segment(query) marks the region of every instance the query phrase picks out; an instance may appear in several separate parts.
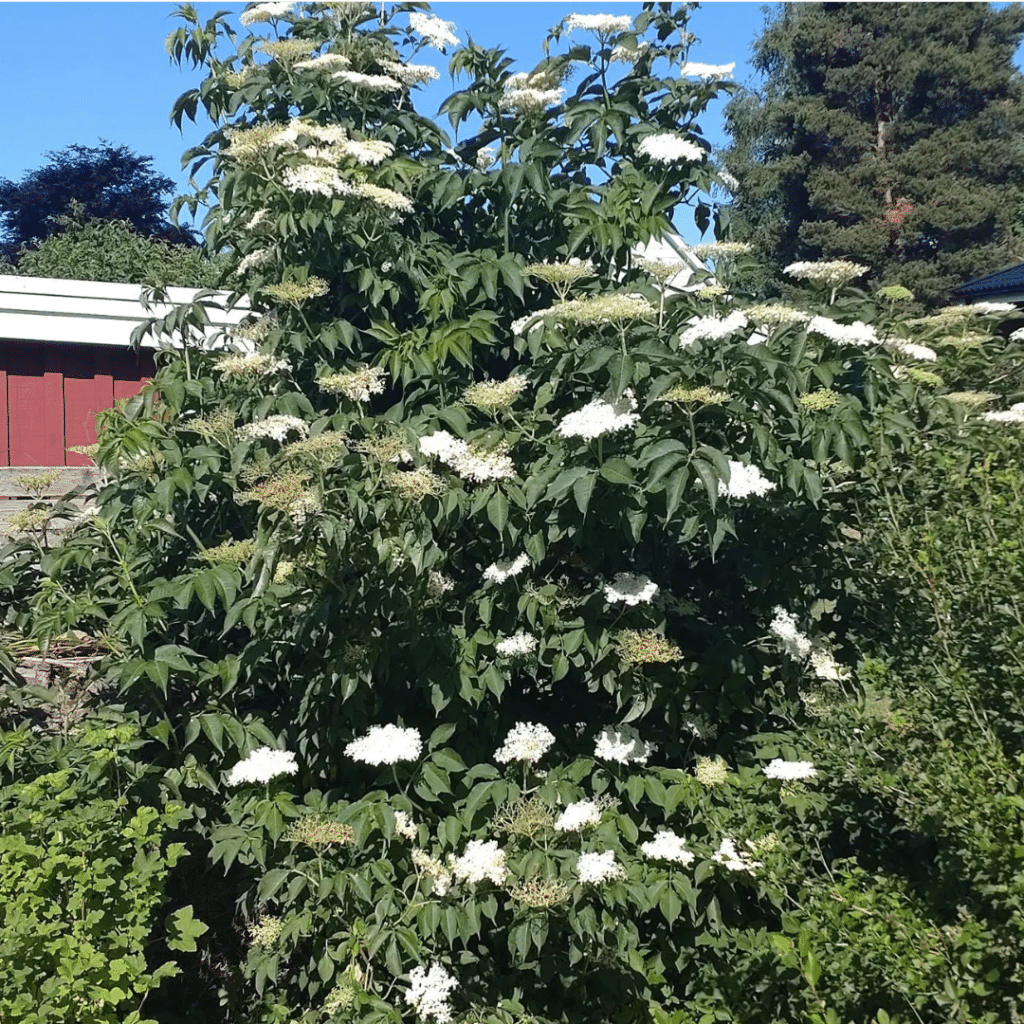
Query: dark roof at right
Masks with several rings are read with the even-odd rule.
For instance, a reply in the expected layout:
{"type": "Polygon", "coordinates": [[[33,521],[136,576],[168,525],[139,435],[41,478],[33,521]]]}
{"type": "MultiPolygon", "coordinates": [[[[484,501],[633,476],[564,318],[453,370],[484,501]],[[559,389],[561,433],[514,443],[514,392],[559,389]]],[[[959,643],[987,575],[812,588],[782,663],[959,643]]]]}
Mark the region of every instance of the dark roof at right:
{"type": "Polygon", "coordinates": [[[1001,270],[981,278],[966,283],[953,290],[954,295],[965,296],[1024,290],[1024,262],[1015,266],[1001,270]]]}

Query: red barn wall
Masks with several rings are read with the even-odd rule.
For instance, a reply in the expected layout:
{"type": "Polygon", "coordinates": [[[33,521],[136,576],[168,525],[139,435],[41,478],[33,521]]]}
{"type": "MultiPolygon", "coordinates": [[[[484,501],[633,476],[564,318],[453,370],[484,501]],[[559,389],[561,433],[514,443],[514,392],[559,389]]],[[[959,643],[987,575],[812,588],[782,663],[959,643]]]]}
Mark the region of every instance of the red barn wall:
{"type": "Polygon", "coordinates": [[[146,350],[134,351],[116,346],[0,340],[0,466],[91,466],[88,458],[65,450],[71,446],[95,443],[95,414],[137,393],[154,372],[153,353],[146,350]]]}

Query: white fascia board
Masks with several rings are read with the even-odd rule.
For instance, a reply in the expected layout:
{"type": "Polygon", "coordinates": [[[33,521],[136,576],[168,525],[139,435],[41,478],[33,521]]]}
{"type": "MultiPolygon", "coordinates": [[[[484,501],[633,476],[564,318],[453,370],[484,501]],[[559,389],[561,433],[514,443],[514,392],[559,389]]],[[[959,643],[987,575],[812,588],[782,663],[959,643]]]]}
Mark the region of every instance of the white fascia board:
{"type": "Polygon", "coordinates": [[[710,273],[709,268],[693,254],[681,237],[675,233],[668,233],[657,240],[653,240],[641,246],[637,246],[632,250],[634,257],[671,262],[683,262],[686,266],[676,275],[666,282],[666,287],[672,290],[690,290],[716,283],[713,277],[702,281],[698,284],[691,284],[694,271],[700,271],[706,274],[710,273]]]}
{"type": "MultiPolygon", "coordinates": [[[[165,316],[177,305],[192,303],[200,289],[170,287],[167,291],[170,302],[152,304],[147,310],[142,301],[143,287],[139,285],[0,275],[0,339],[128,347],[133,330],[146,320],[165,316]]],[[[249,303],[244,299],[231,310],[208,307],[207,312],[212,324],[205,332],[209,341],[217,332],[238,324],[250,311],[249,303]]],[[[226,306],[230,293],[221,291],[209,297],[222,307],[226,306]]],[[[159,342],[151,336],[143,340],[143,347],[156,348],[159,342]]]]}

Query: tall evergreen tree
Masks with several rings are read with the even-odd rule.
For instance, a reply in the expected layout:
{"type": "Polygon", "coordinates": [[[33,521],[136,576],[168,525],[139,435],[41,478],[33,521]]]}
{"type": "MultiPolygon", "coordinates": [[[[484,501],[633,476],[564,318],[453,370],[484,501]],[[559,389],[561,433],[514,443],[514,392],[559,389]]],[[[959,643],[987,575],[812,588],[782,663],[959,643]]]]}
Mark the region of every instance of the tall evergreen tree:
{"type": "Polygon", "coordinates": [[[753,243],[763,259],[767,277],[775,277],[793,260],[849,257],[872,266],[874,283],[903,283],[925,302],[941,301],[958,284],[1013,262],[1024,250],[1017,241],[1024,197],[1024,89],[1012,59],[1024,33],[1024,9],[1015,4],[999,11],[984,3],[805,3],[766,8],[766,27],[754,46],[753,65],[764,77],[762,90],[740,92],[726,108],[726,124],[733,141],[723,160],[740,183],[734,209],[737,236],[753,243]]]}

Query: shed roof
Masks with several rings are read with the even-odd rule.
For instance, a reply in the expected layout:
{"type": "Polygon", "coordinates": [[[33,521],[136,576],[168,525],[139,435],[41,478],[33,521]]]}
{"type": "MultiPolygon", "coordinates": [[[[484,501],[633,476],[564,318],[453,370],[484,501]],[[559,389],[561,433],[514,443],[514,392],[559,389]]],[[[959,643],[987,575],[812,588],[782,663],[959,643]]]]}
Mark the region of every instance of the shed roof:
{"type": "Polygon", "coordinates": [[[1019,293],[1024,292],[1024,262],[1004,269],[966,283],[953,290],[954,295],[962,297],[972,297],[979,298],[991,296],[1002,296],[1011,293],[1019,293]]]}

